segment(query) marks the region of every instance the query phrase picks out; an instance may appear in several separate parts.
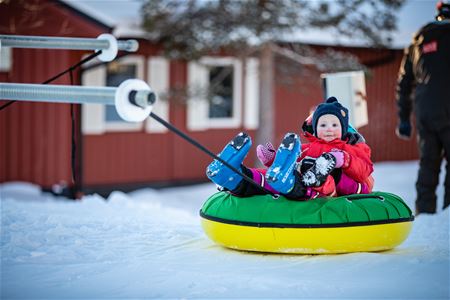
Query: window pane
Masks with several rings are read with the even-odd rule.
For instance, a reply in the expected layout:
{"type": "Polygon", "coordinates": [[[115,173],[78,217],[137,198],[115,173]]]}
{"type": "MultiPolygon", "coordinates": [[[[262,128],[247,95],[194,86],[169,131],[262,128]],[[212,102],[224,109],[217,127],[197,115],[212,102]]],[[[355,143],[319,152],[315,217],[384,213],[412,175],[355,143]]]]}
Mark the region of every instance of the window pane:
{"type": "Polygon", "coordinates": [[[209,88],[210,86],[209,95],[209,118],[227,118],[232,117],[233,113],[233,66],[218,66],[216,67],[211,67],[209,73],[209,88]]]}
{"type": "MultiPolygon", "coordinates": [[[[106,79],[106,85],[109,86],[116,87],[120,85],[124,81],[128,79],[136,78],[136,65],[125,65],[114,62],[109,64],[108,65],[106,79]]],[[[106,122],[126,122],[119,116],[116,111],[115,106],[107,105],[105,112],[105,118],[106,122]]]]}

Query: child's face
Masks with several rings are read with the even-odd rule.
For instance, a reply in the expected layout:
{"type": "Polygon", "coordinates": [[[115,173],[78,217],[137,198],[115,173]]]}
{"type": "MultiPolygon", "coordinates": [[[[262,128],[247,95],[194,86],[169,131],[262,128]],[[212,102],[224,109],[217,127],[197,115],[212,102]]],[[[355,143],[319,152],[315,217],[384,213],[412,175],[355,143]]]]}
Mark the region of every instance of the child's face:
{"type": "Polygon", "coordinates": [[[342,135],[342,128],[339,119],[334,115],[330,114],[326,114],[321,116],[318,120],[317,125],[317,137],[324,140],[328,142],[333,140],[336,139],[341,139],[342,135]]]}

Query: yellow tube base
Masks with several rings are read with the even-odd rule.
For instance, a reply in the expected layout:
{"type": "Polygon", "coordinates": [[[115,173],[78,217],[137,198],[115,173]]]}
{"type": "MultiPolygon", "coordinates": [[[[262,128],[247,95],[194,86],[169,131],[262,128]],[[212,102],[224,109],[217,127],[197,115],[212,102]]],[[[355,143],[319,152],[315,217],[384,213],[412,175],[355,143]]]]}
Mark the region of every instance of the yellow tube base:
{"type": "Polygon", "coordinates": [[[327,254],[361,252],[371,252],[389,250],[401,244],[407,237],[412,227],[412,221],[372,225],[313,228],[291,228],[246,226],[223,223],[202,218],[202,225],[205,232],[209,238],[220,245],[230,248],[240,250],[262,252],[301,254],[327,254]]]}

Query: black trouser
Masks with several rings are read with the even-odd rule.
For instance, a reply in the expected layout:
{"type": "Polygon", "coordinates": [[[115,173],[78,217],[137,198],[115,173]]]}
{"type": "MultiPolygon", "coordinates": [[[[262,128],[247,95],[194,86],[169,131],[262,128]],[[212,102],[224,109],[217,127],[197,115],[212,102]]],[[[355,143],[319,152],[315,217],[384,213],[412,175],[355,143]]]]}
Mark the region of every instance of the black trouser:
{"type": "MultiPolygon", "coordinates": [[[[234,195],[242,197],[246,197],[255,195],[259,195],[266,194],[265,191],[246,181],[247,180],[242,180],[239,184],[235,189],[231,191],[234,195]]],[[[295,200],[300,200],[306,197],[306,189],[300,179],[300,174],[296,171],[294,171],[295,181],[294,187],[288,194],[284,194],[284,196],[290,199],[295,200]]],[[[246,167],[242,165],[241,169],[243,173],[253,179],[253,173],[246,167]]]]}
{"type": "Polygon", "coordinates": [[[445,157],[447,161],[446,168],[444,206],[444,208],[450,205],[450,167],[448,162],[450,161],[450,125],[442,127],[433,126],[432,122],[418,122],[417,127],[419,136],[418,141],[420,158],[420,162],[418,176],[416,184],[417,195],[416,202],[416,208],[417,212],[436,213],[436,189],[439,182],[439,176],[442,159],[445,157]]]}
{"type": "MultiPolygon", "coordinates": [[[[249,196],[266,194],[267,193],[263,190],[250,183],[243,179],[241,181],[236,188],[232,191],[231,192],[237,196],[243,197],[247,197],[249,196]]],[[[241,166],[241,170],[244,174],[253,179],[253,173],[246,167],[242,165],[241,166]]]]}

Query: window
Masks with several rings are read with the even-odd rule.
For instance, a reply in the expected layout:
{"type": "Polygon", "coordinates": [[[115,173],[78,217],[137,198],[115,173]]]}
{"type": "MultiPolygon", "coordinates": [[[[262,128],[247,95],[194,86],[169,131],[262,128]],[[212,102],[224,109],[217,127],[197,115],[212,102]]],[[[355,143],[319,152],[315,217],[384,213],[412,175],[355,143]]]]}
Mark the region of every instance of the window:
{"type": "Polygon", "coordinates": [[[229,118],[233,116],[233,67],[227,66],[217,66],[209,68],[209,89],[208,93],[209,111],[209,118],[229,118]]]}
{"type": "MultiPolygon", "coordinates": [[[[170,64],[168,60],[162,57],[150,57],[147,62],[147,73],[144,77],[144,69],[145,57],[137,55],[129,55],[106,65],[101,65],[94,68],[85,70],[82,77],[82,84],[88,86],[117,86],[125,80],[131,78],[135,78],[147,81],[152,90],[158,95],[167,94],[169,87],[169,78],[170,64]]],[[[150,117],[144,123],[131,123],[123,121],[118,115],[114,106],[98,104],[82,104],[82,132],[85,134],[102,134],[108,131],[135,131],[142,130],[145,126],[145,131],[151,133],[163,133],[167,131],[165,127],[150,117]]],[[[157,99],[152,111],[162,118],[168,121],[169,111],[169,106],[168,102],[157,99]]]]}
{"type": "MultiPolygon", "coordinates": [[[[143,67],[144,62],[143,57],[135,56],[128,56],[119,60],[113,61],[107,64],[105,81],[105,85],[116,87],[126,80],[136,78],[143,79],[143,67]]],[[[115,106],[108,105],[103,107],[105,110],[104,115],[105,131],[134,131],[142,129],[142,123],[132,123],[124,121],[117,113],[115,106]]]]}
{"type": "MultiPolygon", "coordinates": [[[[137,77],[137,64],[125,64],[118,62],[113,61],[107,65],[106,78],[106,86],[116,87],[120,85],[124,81],[128,79],[132,79],[137,77]]],[[[105,108],[105,121],[108,129],[115,129],[120,128],[121,123],[126,123],[118,114],[115,107],[108,104],[105,108]]]]}
{"type": "MultiPolygon", "coordinates": [[[[82,84],[89,86],[117,86],[126,79],[135,78],[144,80],[144,57],[135,55],[130,55],[104,65],[99,66],[92,69],[88,69],[83,72],[82,84]]],[[[94,104],[83,104],[82,109],[82,131],[86,134],[101,134],[107,131],[137,131],[143,128],[142,122],[134,123],[123,121],[118,115],[114,106],[110,105],[94,104]]]]}
{"type": "Polygon", "coordinates": [[[229,57],[204,57],[200,61],[188,63],[188,82],[190,93],[190,98],[188,102],[187,121],[187,125],[190,130],[205,130],[211,128],[237,128],[243,125],[246,129],[256,129],[259,125],[259,63],[257,58],[249,58],[245,60],[244,69],[241,61],[235,58],[229,57]],[[242,103],[242,96],[244,96],[244,106],[242,103]],[[244,107],[244,113],[241,112],[244,107]]]}
{"type": "Polygon", "coordinates": [[[188,128],[191,130],[202,130],[210,128],[238,128],[241,124],[241,118],[242,78],[242,70],[241,63],[238,59],[225,57],[206,57],[197,62],[191,62],[188,66],[188,82],[190,93],[190,98],[188,102],[188,128]]]}

